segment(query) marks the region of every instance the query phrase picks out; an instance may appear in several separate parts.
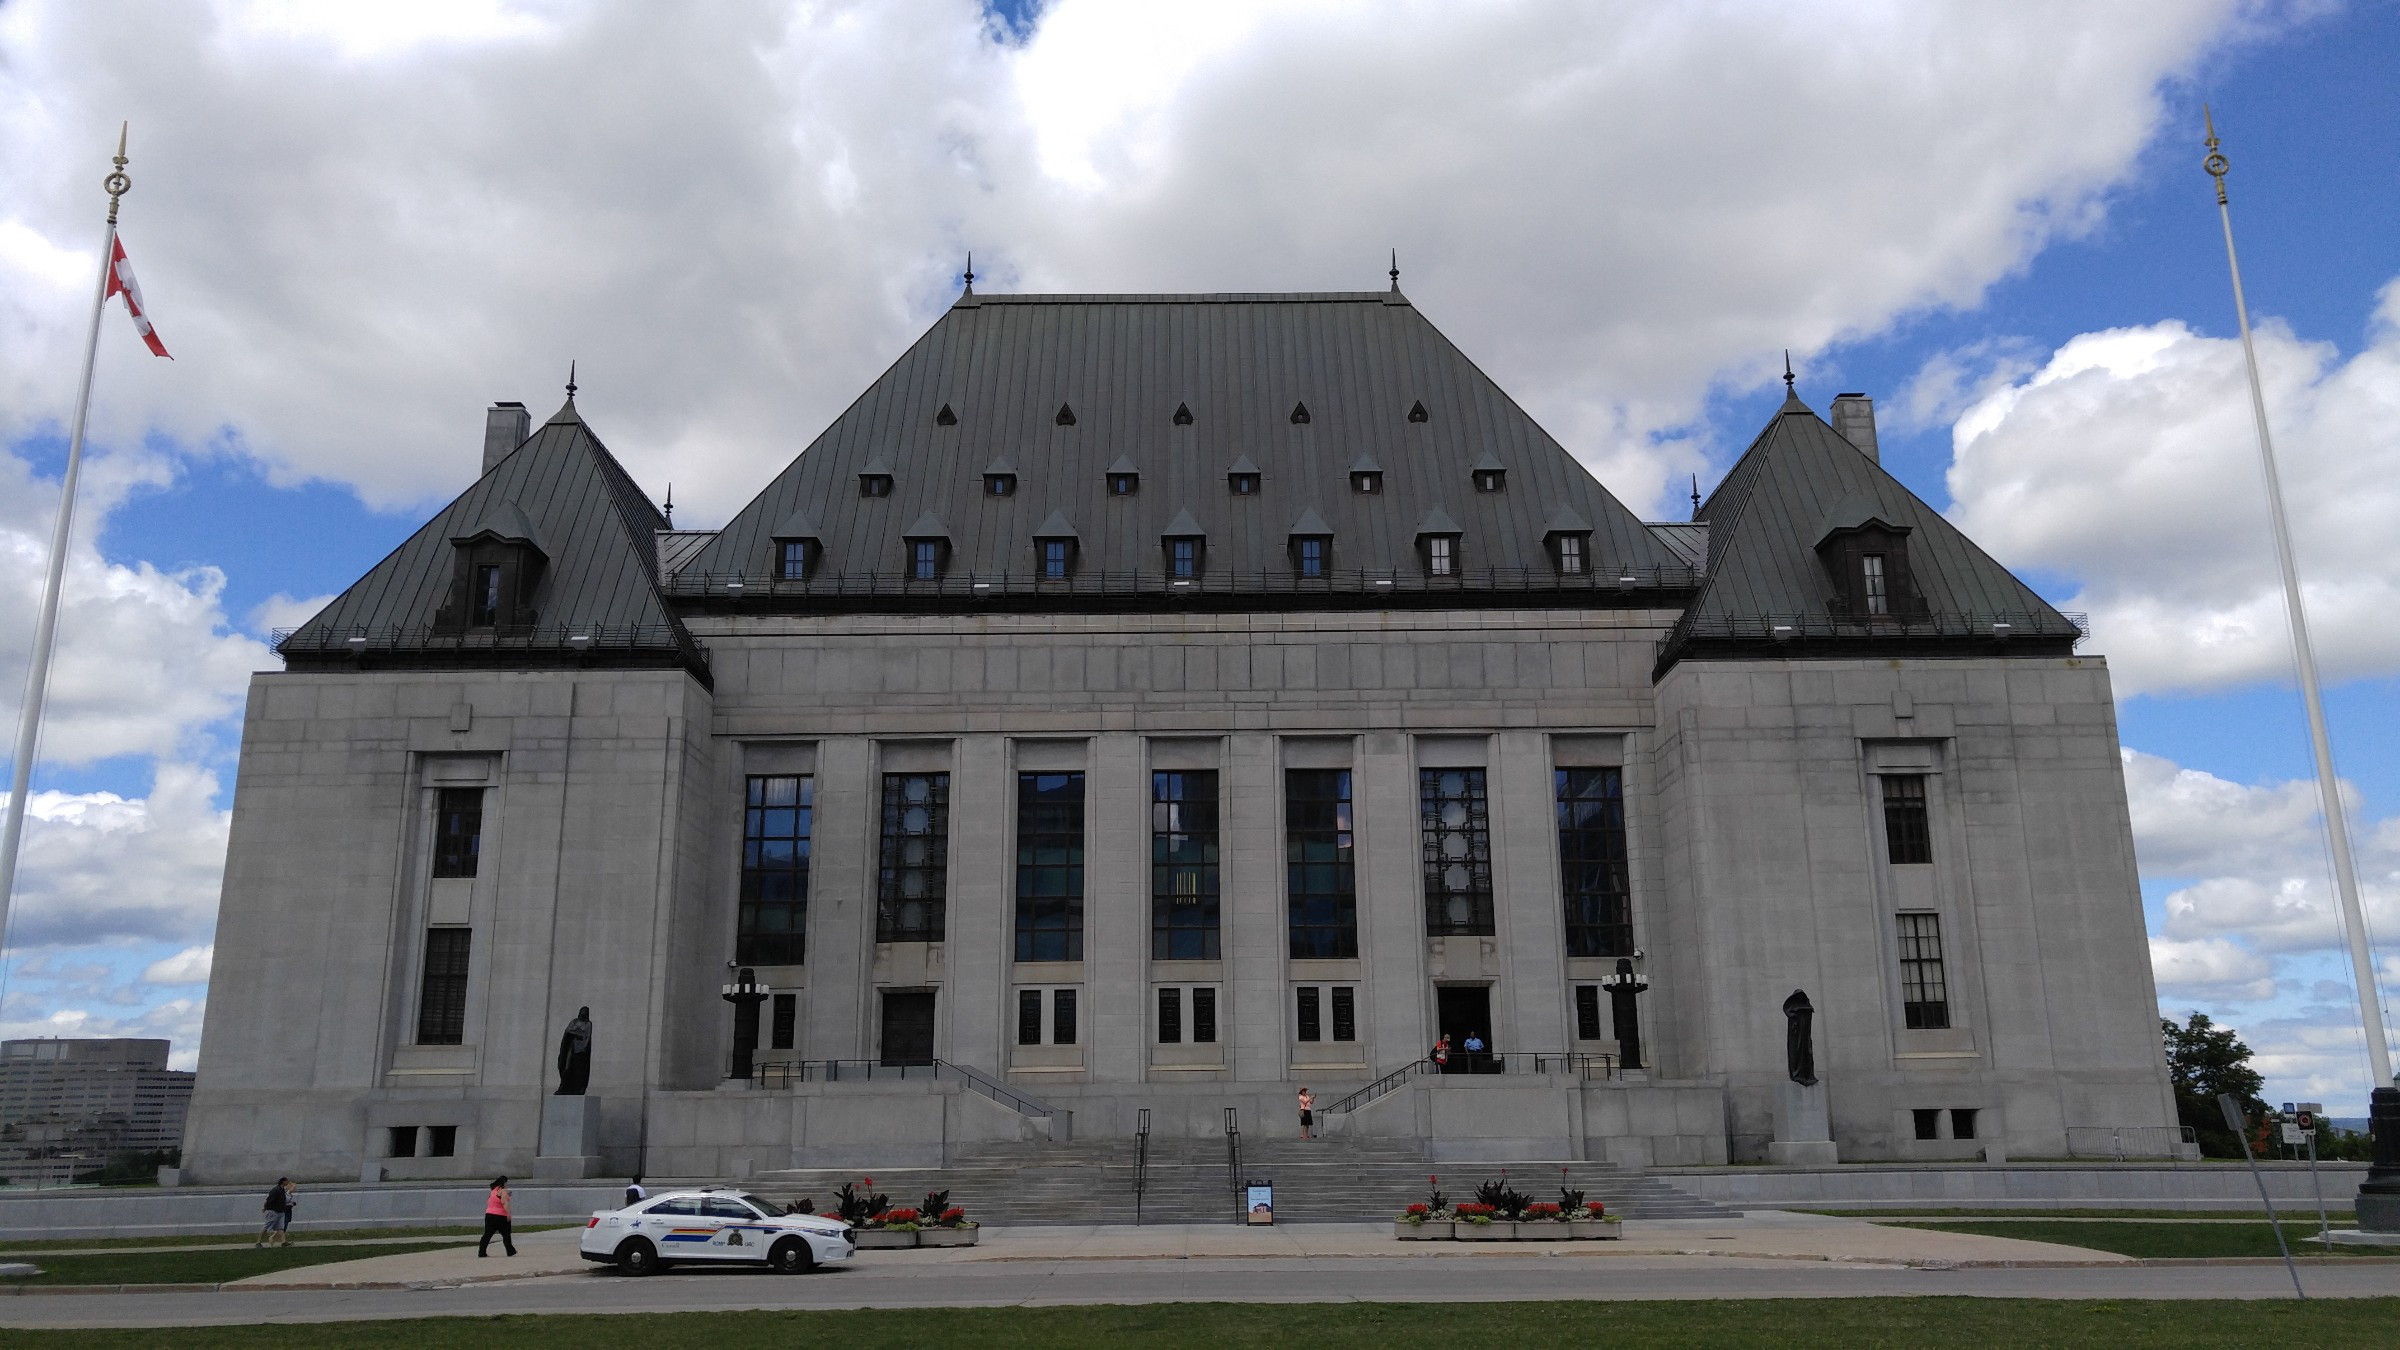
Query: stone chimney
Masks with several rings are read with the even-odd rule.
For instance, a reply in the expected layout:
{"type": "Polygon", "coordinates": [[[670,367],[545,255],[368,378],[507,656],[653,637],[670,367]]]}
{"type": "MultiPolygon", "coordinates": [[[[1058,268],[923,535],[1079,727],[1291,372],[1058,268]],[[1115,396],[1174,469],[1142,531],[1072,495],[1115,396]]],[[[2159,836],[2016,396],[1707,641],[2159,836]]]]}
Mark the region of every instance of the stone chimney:
{"type": "Polygon", "coordinates": [[[1879,463],[1879,452],[1873,400],[1863,393],[1841,393],[1832,400],[1830,425],[1871,460],[1879,463]]]}
{"type": "MultiPolygon", "coordinates": [[[[523,403],[503,401],[494,403],[488,412],[481,472],[488,473],[527,439],[530,433],[529,415],[523,403]]],[[[1869,434],[1871,439],[1872,430],[1870,413],[1869,434]]]]}

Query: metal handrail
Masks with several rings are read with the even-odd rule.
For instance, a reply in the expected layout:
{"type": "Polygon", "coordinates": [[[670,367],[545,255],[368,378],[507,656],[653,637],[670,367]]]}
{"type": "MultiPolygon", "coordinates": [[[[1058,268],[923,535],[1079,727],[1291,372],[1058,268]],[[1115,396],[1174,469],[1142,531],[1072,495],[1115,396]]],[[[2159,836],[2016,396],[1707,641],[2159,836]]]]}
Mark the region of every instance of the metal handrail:
{"type": "Polygon", "coordinates": [[[2132,1158],[2181,1158],[2197,1155],[2198,1141],[2193,1126],[2179,1125],[2069,1126],[2065,1130],[2068,1157],[2074,1158],[2112,1158],[2118,1162],[2132,1158]]]}
{"type": "Polygon", "coordinates": [[[2081,613],[2052,614],[2030,611],[1984,611],[1867,618],[1829,613],[1766,613],[1751,615],[1705,615],[1692,610],[1676,623],[1661,644],[1669,650],[1694,639],[1779,641],[1796,638],[2030,637],[2073,637],[2079,642],[2090,634],[2088,616],[2081,613]],[[2064,629],[2056,620],[2065,619],[2064,629]]]}
{"type": "Polygon", "coordinates": [[[771,1089],[809,1082],[830,1082],[884,1078],[933,1078],[954,1080],[1001,1105],[1029,1118],[1048,1118],[1058,1114],[1058,1108],[1012,1088],[977,1069],[938,1058],[926,1063],[902,1065],[871,1058],[754,1060],[750,1082],[771,1089]]]}
{"type": "Polygon", "coordinates": [[[1237,1108],[1227,1105],[1224,1109],[1224,1127],[1228,1145],[1228,1176],[1234,1211],[1234,1221],[1241,1224],[1246,1218],[1243,1183],[1240,1138],[1237,1108]]]}
{"type": "Polygon", "coordinates": [[[1617,1076],[1618,1055],[1612,1053],[1577,1051],[1506,1051],[1491,1049],[1474,1055],[1454,1050],[1447,1066],[1437,1066],[1430,1056],[1415,1060],[1322,1108],[1327,1115],[1355,1110],[1392,1093],[1416,1075],[1564,1074],[1587,1080],[1611,1080],[1617,1076]]]}
{"type": "Polygon", "coordinates": [[[1186,597],[1263,594],[1372,596],[1398,594],[1563,592],[1599,595],[1692,590],[1699,584],[1700,572],[1685,565],[1630,567],[1597,564],[1589,573],[1562,574],[1549,567],[1492,567],[1464,569],[1450,576],[1431,576],[1416,568],[1330,569],[1322,576],[1308,577],[1289,571],[1206,569],[1196,576],[1177,577],[1160,570],[1079,570],[1061,579],[1034,572],[953,570],[929,579],[903,572],[823,572],[796,580],[768,572],[677,572],[661,587],[673,600],[747,603],[765,600],[892,598],[982,600],[1004,597],[1186,597]]]}
{"type": "Polygon", "coordinates": [[[1412,1062],[1386,1074],[1368,1085],[1337,1100],[1321,1109],[1327,1115],[1350,1111],[1379,1099],[1400,1087],[1408,1078],[1417,1074],[1437,1072],[1429,1056],[1412,1062]]]}
{"type": "Polygon", "coordinates": [[[1134,1173],[1134,1191],[1136,1202],[1136,1226],[1142,1223],[1150,1129],[1151,1112],[1150,1108],[1139,1108],[1137,1113],[1136,1154],[1134,1173]]]}

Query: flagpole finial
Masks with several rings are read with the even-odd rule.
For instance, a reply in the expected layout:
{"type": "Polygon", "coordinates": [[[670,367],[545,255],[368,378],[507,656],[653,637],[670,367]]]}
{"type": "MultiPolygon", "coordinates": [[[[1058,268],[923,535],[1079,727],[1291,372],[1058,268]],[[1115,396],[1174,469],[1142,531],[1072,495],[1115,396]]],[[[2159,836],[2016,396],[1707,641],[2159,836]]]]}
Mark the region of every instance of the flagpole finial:
{"type": "Polygon", "coordinates": [[[576,381],[576,362],[571,359],[569,380],[566,382],[565,389],[568,399],[572,401],[578,389],[576,381]]]}
{"type": "Polygon", "coordinates": [[[965,270],[963,276],[965,293],[972,294],[972,288],[975,277],[972,262],[972,253],[970,249],[967,254],[965,270]]]}
{"type": "Polygon", "coordinates": [[[120,198],[130,191],[131,183],[130,178],[124,171],[128,161],[126,153],[129,123],[121,123],[120,142],[113,160],[114,169],[104,180],[104,187],[110,198],[108,221],[112,227],[117,223],[120,198]]]}
{"type": "Polygon", "coordinates": [[[2213,128],[2213,114],[2204,103],[2204,124],[2206,128],[2206,145],[2208,153],[2204,161],[2204,169],[2215,181],[2218,202],[2221,207],[2227,205],[2228,201],[2225,178],[2230,166],[2228,158],[2221,152],[2219,139],[2213,128]]]}

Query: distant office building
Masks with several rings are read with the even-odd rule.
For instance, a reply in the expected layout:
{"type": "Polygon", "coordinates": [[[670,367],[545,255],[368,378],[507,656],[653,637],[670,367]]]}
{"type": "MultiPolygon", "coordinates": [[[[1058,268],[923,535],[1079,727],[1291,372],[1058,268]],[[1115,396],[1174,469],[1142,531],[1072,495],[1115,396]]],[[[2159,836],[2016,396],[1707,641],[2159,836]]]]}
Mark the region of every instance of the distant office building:
{"type": "Polygon", "coordinates": [[[0,1041],[0,1174],[16,1184],[57,1183],[102,1166],[113,1152],[179,1149],[195,1074],[167,1069],[170,1041],[138,1038],[78,1039],[43,1038],[0,1041]]]}

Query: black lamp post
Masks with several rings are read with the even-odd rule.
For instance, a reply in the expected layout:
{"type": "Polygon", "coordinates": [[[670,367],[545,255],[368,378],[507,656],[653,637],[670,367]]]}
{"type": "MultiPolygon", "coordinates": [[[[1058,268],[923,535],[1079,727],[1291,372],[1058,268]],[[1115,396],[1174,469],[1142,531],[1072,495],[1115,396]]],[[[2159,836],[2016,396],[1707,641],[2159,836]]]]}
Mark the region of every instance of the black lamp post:
{"type": "Polygon", "coordinates": [[[734,1030],[730,1078],[747,1080],[752,1077],[754,1055],[758,1045],[760,1006],[773,992],[770,987],[758,982],[753,968],[741,967],[735,982],[723,986],[722,998],[734,1008],[734,1030]]]}

